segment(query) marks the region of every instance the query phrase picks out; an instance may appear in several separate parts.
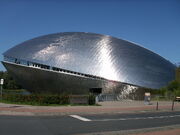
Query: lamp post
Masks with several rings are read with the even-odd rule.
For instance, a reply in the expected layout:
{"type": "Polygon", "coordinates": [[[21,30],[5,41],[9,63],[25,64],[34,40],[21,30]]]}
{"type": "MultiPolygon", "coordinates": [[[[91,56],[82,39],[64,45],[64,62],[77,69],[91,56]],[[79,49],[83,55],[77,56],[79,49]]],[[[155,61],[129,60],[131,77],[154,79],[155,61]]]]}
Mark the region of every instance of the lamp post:
{"type": "Polygon", "coordinates": [[[2,79],[0,80],[1,90],[1,100],[2,100],[3,88],[2,87],[4,83],[4,79],[2,79]]]}

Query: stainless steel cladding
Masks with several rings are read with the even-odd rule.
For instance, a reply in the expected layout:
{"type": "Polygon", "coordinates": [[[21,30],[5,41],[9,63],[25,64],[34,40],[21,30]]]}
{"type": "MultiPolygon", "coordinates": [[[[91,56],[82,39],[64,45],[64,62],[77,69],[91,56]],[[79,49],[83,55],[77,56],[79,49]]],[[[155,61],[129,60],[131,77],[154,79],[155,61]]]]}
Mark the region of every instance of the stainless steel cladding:
{"type": "MultiPolygon", "coordinates": [[[[167,83],[175,78],[175,66],[171,63],[160,56],[148,50],[133,43],[106,35],[102,35],[93,33],[75,32],[66,32],[64,33],[60,33],[47,35],[35,38],[24,42],[10,49],[4,53],[4,56],[10,58],[15,58],[15,60],[19,60],[27,62],[42,64],[42,65],[47,66],[47,69],[57,68],[84,75],[91,75],[97,77],[102,78],[106,80],[119,82],[124,83],[150,88],[159,88],[167,85],[167,83]]],[[[69,84],[71,84],[71,80],[67,80],[69,84]]],[[[61,78],[60,81],[64,81],[61,78]]],[[[64,79],[67,77],[63,77],[64,79]]]]}

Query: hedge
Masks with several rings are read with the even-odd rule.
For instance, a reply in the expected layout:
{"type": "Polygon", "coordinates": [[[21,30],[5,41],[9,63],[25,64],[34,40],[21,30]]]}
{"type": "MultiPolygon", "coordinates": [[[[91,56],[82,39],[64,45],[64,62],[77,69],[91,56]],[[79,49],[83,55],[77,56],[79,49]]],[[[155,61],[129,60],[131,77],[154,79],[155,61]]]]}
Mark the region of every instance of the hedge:
{"type": "MultiPolygon", "coordinates": [[[[3,97],[3,101],[5,101],[13,103],[18,103],[29,104],[33,105],[34,104],[45,105],[49,105],[53,104],[62,105],[70,104],[70,100],[72,97],[76,97],[77,95],[39,95],[35,94],[29,95],[11,94],[4,94],[3,97]]],[[[92,95],[82,95],[84,97],[86,96],[88,100],[88,104],[91,105],[95,104],[95,97],[92,95]]],[[[81,95],[78,96],[79,97],[81,98],[81,95]]]]}

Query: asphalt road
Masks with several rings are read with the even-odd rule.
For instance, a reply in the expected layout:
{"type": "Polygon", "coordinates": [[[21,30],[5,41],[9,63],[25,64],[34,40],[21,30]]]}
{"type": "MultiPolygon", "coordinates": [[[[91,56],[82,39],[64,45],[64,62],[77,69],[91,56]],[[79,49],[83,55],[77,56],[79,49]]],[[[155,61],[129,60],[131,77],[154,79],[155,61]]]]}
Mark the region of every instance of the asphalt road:
{"type": "Polygon", "coordinates": [[[158,112],[156,113],[148,113],[126,114],[109,114],[87,115],[82,115],[60,116],[0,116],[0,135],[66,135],[86,133],[100,132],[111,131],[116,131],[134,129],[149,128],[156,127],[160,127],[172,125],[180,124],[180,112],[158,112]]]}

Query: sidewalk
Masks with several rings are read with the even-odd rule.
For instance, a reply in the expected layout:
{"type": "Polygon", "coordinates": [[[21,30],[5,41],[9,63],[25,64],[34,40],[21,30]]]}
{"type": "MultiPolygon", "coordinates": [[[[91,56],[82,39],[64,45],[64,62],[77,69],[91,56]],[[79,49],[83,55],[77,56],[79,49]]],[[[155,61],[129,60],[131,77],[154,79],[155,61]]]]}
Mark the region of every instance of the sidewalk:
{"type": "Polygon", "coordinates": [[[180,135],[180,125],[173,125],[171,126],[160,127],[154,128],[149,128],[141,129],[127,130],[117,131],[103,132],[95,133],[79,134],[82,135],[180,135]]]}
{"type": "MultiPolygon", "coordinates": [[[[25,115],[29,116],[29,115],[33,116],[38,115],[61,115],[80,114],[91,114],[110,113],[131,113],[136,112],[153,111],[157,111],[156,108],[157,102],[153,101],[152,100],[151,105],[145,105],[143,101],[133,101],[128,100],[124,101],[99,102],[98,104],[102,105],[100,106],[40,106],[22,105],[8,104],[0,103],[0,115],[25,115]]],[[[166,101],[159,101],[158,104],[159,104],[158,111],[171,111],[172,106],[172,102],[166,101]]],[[[180,112],[180,102],[175,102],[174,105],[174,110],[179,110],[180,112]]]]}
{"type": "Polygon", "coordinates": [[[180,129],[168,129],[170,130],[166,129],[168,130],[159,131],[155,131],[143,133],[133,134],[129,134],[132,135],[180,135],[180,129]]]}

